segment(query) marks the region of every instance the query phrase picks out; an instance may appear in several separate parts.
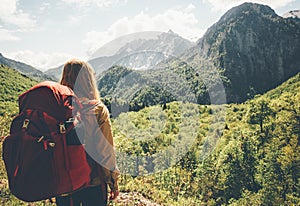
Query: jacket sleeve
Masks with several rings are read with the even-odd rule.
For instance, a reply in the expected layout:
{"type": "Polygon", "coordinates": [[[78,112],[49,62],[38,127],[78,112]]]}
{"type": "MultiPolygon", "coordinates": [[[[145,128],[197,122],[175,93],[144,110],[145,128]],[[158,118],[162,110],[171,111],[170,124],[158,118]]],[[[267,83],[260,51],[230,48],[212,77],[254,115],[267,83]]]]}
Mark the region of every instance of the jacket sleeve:
{"type": "Polygon", "coordinates": [[[116,162],[116,158],[113,139],[112,129],[111,120],[110,122],[109,112],[107,108],[104,104],[99,105],[101,106],[97,106],[95,110],[97,120],[99,127],[94,131],[98,133],[97,137],[100,133],[100,137],[96,143],[96,147],[98,152],[100,156],[101,172],[104,176],[104,180],[109,186],[112,191],[118,190],[118,182],[119,170],[117,169],[116,162]]]}

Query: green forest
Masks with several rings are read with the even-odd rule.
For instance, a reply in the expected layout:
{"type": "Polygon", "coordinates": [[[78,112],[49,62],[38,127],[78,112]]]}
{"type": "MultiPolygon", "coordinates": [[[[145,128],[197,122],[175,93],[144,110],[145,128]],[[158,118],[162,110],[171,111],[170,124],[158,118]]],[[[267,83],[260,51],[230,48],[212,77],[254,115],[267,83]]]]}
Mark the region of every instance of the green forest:
{"type": "MultiPolygon", "coordinates": [[[[120,178],[120,186],[121,192],[134,191],[139,192],[145,197],[161,205],[300,205],[300,77],[299,73],[281,85],[263,95],[257,95],[252,99],[240,104],[212,105],[198,104],[180,101],[176,101],[152,106],[143,105],[142,109],[119,114],[112,118],[113,128],[117,154],[118,166],[123,173],[120,178]]],[[[0,124],[1,137],[8,134],[11,120],[18,112],[17,101],[18,95],[30,88],[36,82],[10,68],[1,65],[0,72],[1,91],[0,124]]],[[[29,205],[12,196],[9,191],[3,161],[0,161],[0,205],[29,205]]],[[[50,203],[39,202],[32,205],[50,205],[50,203]]]]}
{"type": "MultiPolygon", "coordinates": [[[[126,136],[115,127],[115,135],[118,149],[128,153],[133,151],[140,156],[150,155],[175,142],[189,137],[181,137],[186,134],[179,131],[185,129],[183,117],[190,114],[182,114],[185,106],[192,113],[198,111],[197,123],[190,122],[198,126],[195,140],[192,145],[181,158],[174,162],[173,166],[161,172],[135,178],[129,177],[124,177],[124,190],[136,190],[162,204],[171,205],[300,205],[299,179],[300,175],[300,149],[299,145],[300,135],[300,93],[300,73],[280,86],[264,95],[258,95],[253,99],[241,104],[232,104],[220,106],[199,105],[176,102],[169,103],[160,115],[166,119],[162,132],[149,140],[145,136],[143,141],[125,141],[126,136]]],[[[134,126],[140,128],[158,127],[148,122],[152,117],[150,112],[159,108],[151,107],[128,115],[132,121],[126,124],[129,129],[134,126]]],[[[149,169],[149,161],[141,162],[132,160],[132,164],[146,174],[149,169]]],[[[162,161],[170,158],[157,159],[151,160],[157,164],[169,164],[162,161]]],[[[122,121],[122,114],[114,120],[115,125],[122,125],[117,121],[122,121]]],[[[169,150],[168,157],[174,157],[173,150],[169,150]]],[[[141,133],[129,135],[137,137],[141,133]]],[[[186,116],[187,120],[195,116],[186,116]]],[[[151,137],[151,133],[145,134],[151,137]]]]}

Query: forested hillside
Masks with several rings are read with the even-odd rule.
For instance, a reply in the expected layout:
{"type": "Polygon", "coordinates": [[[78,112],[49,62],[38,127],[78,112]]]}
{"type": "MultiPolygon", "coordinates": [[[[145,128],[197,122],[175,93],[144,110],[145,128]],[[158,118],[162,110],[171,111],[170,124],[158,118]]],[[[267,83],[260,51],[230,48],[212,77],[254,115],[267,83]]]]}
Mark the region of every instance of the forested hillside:
{"type": "MultiPolygon", "coordinates": [[[[18,112],[17,103],[18,97],[20,94],[28,89],[36,83],[37,82],[21,74],[17,71],[13,69],[7,67],[1,64],[0,67],[0,101],[0,108],[1,130],[3,129],[3,125],[1,124],[5,124],[5,132],[6,130],[7,132],[6,127],[10,123],[9,121],[11,116],[13,116],[18,112]],[[7,119],[3,121],[2,119],[8,117],[9,119],[7,119]]],[[[4,135],[2,131],[1,136],[4,135]]]]}
{"type": "MultiPolygon", "coordinates": [[[[215,105],[201,105],[179,101],[145,108],[137,112],[122,113],[117,117],[112,119],[119,167],[123,173],[120,179],[120,187],[122,192],[139,193],[161,205],[300,205],[300,149],[299,145],[300,135],[300,73],[272,91],[241,104],[215,105]]],[[[6,67],[1,66],[2,82],[1,87],[3,96],[2,101],[10,106],[10,113],[2,112],[0,120],[2,135],[7,134],[12,115],[17,109],[16,100],[18,95],[34,84],[35,82],[6,67]]],[[[1,161],[0,180],[1,204],[10,205],[27,205],[15,198],[9,193],[3,162],[1,161]]],[[[46,203],[35,203],[40,206],[46,203]]]]}
{"type": "Polygon", "coordinates": [[[120,168],[136,177],[124,176],[122,180],[122,189],[130,191],[134,190],[142,193],[159,203],[169,205],[300,205],[300,199],[300,104],[300,73],[284,84],[262,96],[257,96],[253,99],[243,104],[230,104],[223,107],[196,105],[187,103],[175,102],[168,104],[166,108],[152,107],[137,112],[127,114],[126,118],[122,114],[114,120],[115,132],[117,147],[120,151],[119,158],[120,168]],[[188,139],[190,134],[195,136],[193,144],[184,150],[185,154],[178,150],[182,149],[183,140],[188,139]],[[190,121],[197,131],[193,130],[189,133],[181,133],[189,128],[185,121],[190,121]],[[198,111],[197,123],[190,119],[195,111],[198,111]],[[153,154],[168,151],[157,156],[153,154]],[[160,126],[158,122],[164,122],[160,126]],[[183,109],[188,109],[190,113],[183,109]]]}

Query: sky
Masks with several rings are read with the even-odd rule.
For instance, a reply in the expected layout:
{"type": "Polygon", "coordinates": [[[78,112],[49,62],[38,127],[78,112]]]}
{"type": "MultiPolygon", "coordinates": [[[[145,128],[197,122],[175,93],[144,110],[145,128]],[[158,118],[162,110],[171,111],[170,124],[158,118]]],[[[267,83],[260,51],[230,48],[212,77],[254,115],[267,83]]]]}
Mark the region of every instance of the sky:
{"type": "Polygon", "coordinates": [[[29,64],[42,71],[59,66],[71,58],[79,58],[88,61],[95,51],[105,44],[119,37],[137,32],[150,31],[159,31],[166,32],[171,29],[174,32],[183,37],[192,41],[196,41],[204,34],[207,29],[220,19],[220,18],[227,10],[244,2],[254,2],[269,5],[279,16],[291,10],[300,9],[300,0],[255,0],[251,1],[233,0],[46,0],[42,1],[38,0],[0,0],[0,52],[6,57],[29,64]]]}

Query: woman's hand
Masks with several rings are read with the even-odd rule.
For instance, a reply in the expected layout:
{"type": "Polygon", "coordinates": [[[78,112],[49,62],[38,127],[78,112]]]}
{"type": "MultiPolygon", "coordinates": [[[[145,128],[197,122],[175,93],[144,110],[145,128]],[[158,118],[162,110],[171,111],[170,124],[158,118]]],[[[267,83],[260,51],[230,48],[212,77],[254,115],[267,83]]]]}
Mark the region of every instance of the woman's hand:
{"type": "Polygon", "coordinates": [[[109,199],[111,200],[115,200],[119,194],[119,190],[114,190],[116,191],[112,191],[111,190],[109,199]]]}

